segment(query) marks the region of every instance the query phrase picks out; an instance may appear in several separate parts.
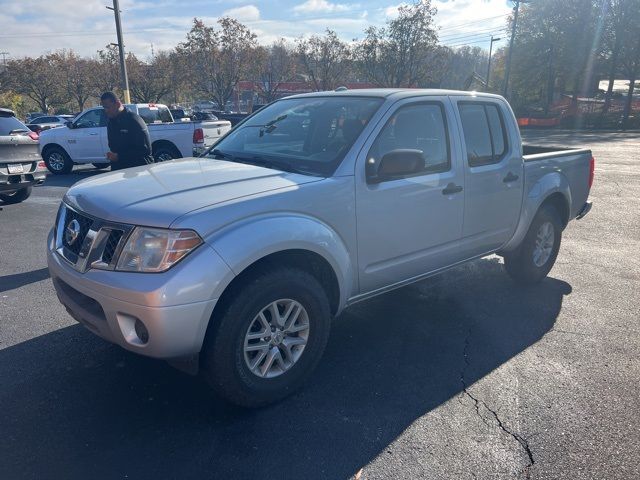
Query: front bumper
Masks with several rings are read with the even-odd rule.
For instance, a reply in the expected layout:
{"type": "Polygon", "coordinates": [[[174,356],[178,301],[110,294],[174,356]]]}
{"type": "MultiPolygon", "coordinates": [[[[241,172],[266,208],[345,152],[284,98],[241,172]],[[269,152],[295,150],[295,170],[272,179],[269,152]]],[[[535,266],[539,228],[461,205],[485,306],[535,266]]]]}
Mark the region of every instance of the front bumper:
{"type": "Polygon", "coordinates": [[[168,359],[184,358],[199,353],[210,318],[217,301],[216,290],[218,283],[231,272],[212,249],[204,245],[169,271],[159,274],[145,274],[96,270],[90,270],[85,273],[78,272],[69,263],[53,250],[53,237],[49,234],[47,255],[49,270],[58,298],[73,318],[97,335],[128,350],[150,357],[168,359]],[[142,322],[149,335],[140,337],[136,327],[136,321],[142,322]]]}

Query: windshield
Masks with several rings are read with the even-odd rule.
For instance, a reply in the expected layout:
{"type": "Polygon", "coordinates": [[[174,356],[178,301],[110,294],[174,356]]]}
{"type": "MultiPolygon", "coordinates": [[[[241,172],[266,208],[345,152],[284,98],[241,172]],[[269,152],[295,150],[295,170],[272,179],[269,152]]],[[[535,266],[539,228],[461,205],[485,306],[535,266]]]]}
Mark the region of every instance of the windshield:
{"type": "Polygon", "coordinates": [[[328,176],[333,173],[378,108],[384,100],[380,98],[356,97],[305,97],[277,101],[254,115],[216,144],[214,149],[206,153],[209,157],[267,166],[283,170],[323,176],[328,176]]]}

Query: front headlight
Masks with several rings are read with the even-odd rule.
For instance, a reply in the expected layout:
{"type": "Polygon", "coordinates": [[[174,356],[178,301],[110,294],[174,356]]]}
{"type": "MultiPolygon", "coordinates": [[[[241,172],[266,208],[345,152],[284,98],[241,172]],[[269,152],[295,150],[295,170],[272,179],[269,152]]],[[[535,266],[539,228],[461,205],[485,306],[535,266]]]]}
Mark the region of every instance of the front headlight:
{"type": "Polygon", "coordinates": [[[202,240],[196,232],[189,230],[170,230],[140,227],[136,227],[130,236],[118,259],[116,270],[134,272],[162,272],[169,269],[202,243],[202,240]]]}

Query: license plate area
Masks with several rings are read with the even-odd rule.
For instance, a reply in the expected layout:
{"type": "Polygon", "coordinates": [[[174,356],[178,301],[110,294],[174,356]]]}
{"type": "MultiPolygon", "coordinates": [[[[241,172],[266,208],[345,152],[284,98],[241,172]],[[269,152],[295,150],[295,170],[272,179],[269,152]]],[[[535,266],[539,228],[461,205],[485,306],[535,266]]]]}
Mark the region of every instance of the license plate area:
{"type": "Polygon", "coordinates": [[[8,167],[8,173],[11,174],[20,174],[24,173],[24,168],[22,164],[9,164],[8,167]]]}

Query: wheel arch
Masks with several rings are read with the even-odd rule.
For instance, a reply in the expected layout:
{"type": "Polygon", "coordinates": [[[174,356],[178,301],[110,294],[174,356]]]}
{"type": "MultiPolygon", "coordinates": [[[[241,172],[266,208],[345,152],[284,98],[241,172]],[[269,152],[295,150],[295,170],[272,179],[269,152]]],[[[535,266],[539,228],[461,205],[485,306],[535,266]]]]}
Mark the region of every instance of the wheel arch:
{"type": "Polygon", "coordinates": [[[152,154],[155,155],[156,151],[161,148],[166,148],[172,150],[177,156],[174,158],[181,158],[183,157],[180,151],[174,143],[169,140],[164,139],[160,139],[153,142],[151,146],[152,150],[152,154]]]}
{"type": "Polygon", "coordinates": [[[547,205],[553,206],[560,216],[563,229],[566,228],[571,216],[570,209],[572,199],[570,185],[568,180],[561,172],[554,172],[545,175],[537,181],[524,197],[520,221],[512,238],[501,248],[499,253],[508,252],[516,250],[523,240],[535,216],[540,209],[547,205]]]}

